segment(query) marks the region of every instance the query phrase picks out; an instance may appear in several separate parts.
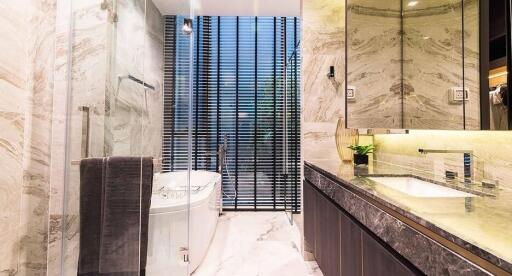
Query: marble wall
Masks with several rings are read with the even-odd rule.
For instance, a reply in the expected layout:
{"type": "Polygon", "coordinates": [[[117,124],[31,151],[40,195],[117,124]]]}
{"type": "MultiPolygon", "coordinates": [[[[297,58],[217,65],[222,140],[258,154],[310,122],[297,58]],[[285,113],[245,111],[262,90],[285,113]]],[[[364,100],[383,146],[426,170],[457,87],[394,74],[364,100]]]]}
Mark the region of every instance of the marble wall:
{"type": "Polygon", "coordinates": [[[356,98],[347,102],[349,127],[382,128],[401,128],[402,121],[401,98],[401,37],[400,33],[401,23],[401,0],[385,1],[349,0],[347,10],[347,19],[349,23],[347,27],[347,75],[349,88],[356,88],[356,98]]]}
{"type": "Polygon", "coordinates": [[[404,7],[403,17],[404,33],[404,82],[411,85],[411,91],[404,94],[404,127],[416,129],[463,129],[463,103],[450,104],[448,92],[451,87],[463,87],[462,68],[462,14],[460,1],[440,0],[426,2],[420,2],[414,7],[404,7]]]}
{"type": "Polygon", "coordinates": [[[320,0],[302,0],[302,63],[303,84],[302,91],[302,135],[303,139],[302,146],[303,158],[331,158],[337,156],[334,137],[337,119],[344,117],[344,91],[345,57],[344,39],[345,35],[345,12],[344,1],[320,0]],[[335,66],[335,79],[331,80],[327,76],[330,66],[335,66]]]}
{"type": "Polygon", "coordinates": [[[115,26],[115,37],[113,41],[112,69],[111,77],[115,80],[109,88],[107,99],[109,106],[107,117],[107,136],[106,155],[148,155],[157,158],[161,157],[162,108],[163,50],[163,18],[159,11],[151,1],[131,0],[123,0],[117,2],[118,21],[115,26]],[[119,81],[119,76],[127,76],[129,73],[155,87],[155,90],[144,89],[138,84],[126,78],[119,81]]]}
{"type": "Polygon", "coordinates": [[[69,164],[66,159],[67,143],[67,135],[66,124],[68,117],[67,115],[68,111],[67,106],[69,89],[68,74],[69,63],[68,54],[71,50],[70,22],[71,18],[70,14],[72,1],[62,0],[57,0],[56,11],[56,27],[55,33],[56,37],[55,48],[54,75],[54,88],[52,122],[52,135],[51,152],[52,160],[50,168],[51,179],[48,228],[49,226],[47,258],[47,275],[59,275],[61,271],[62,234],[64,227],[63,211],[66,177],[66,169],[69,164]]]}
{"type": "Polygon", "coordinates": [[[470,100],[466,103],[465,110],[465,117],[466,129],[471,130],[481,130],[480,121],[480,61],[480,55],[479,16],[479,0],[464,0],[464,64],[465,74],[464,82],[470,93],[470,100]]]}
{"type": "Polygon", "coordinates": [[[388,162],[425,171],[434,171],[435,175],[443,176],[446,169],[458,171],[459,176],[463,175],[463,159],[462,154],[433,154],[421,155],[417,152],[419,148],[436,149],[454,149],[473,150],[475,157],[474,163],[475,169],[475,177],[476,181],[487,180],[498,180],[501,188],[512,190],[512,163],[510,158],[512,151],[512,132],[502,131],[454,131],[412,130],[410,134],[375,135],[374,140],[376,147],[375,158],[380,161],[388,162]]]}
{"type": "MultiPolygon", "coordinates": [[[[160,156],[161,140],[161,83],[163,56],[163,25],[161,15],[149,0],[118,1],[119,17],[119,30],[113,27],[111,13],[101,9],[102,0],[23,0],[18,1],[0,1],[0,35],[2,39],[0,46],[0,126],[3,131],[0,135],[0,161],[1,171],[0,224],[0,275],[43,275],[76,274],[76,261],[78,246],[78,187],[78,167],[69,161],[81,159],[82,130],[83,122],[80,106],[90,107],[91,123],[90,156],[104,156],[108,154],[142,154],[160,156]],[[147,96],[147,104],[142,90],[130,105],[120,105],[119,113],[109,113],[112,106],[113,75],[128,73],[142,77],[146,76],[147,82],[157,87],[157,91],[147,96]],[[139,133],[133,131],[128,135],[111,138],[106,131],[111,129],[108,118],[115,115],[143,118],[137,122],[139,133]],[[133,144],[128,152],[124,150],[126,142],[133,144]],[[133,30],[141,37],[134,43],[133,30]],[[62,259],[65,270],[61,271],[62,259]]],[[[131,127],[119,123],[115,130],[131,127]]]]}
{"type": "Polygon", "coordinates": [[[347,45],[348,57],[347,67],[348,85],[356,89],[356,99],[348,101],[348,126],[356,128],[397,128],[420,129],[480,129],[479,116],[479,35],[478,0],[442,0],[420,1],[413,5],[406,5],[396,1],[349,0],[347,12],[348,27],[348,41],[347,45]],[[464,86],[469,89],[470,94],[465,106],[460,102],[454,103],[449,100],[449,89],[464,86]],[[461,18],[464,11],[464,31],[461,18]],[[403,44],[401,40],[401,28],[403,28],[403,44]],[[403,5],[403,13],[399,12],[403,5]]]}
{"type": "Polygon", "coordinates": [[[50,181],[52,105],[53,89],[53,69],[55,34],[55,0],[40,1],[34,0],[0,2],[1,17],[0,34],[2,38],[0,57],[0,123],[2,131],[0,135],[0,156],[2,196],[0,200],[0,228],[2,232],[0,239],[0,275],[33,275],[44,274],[46,267],[46,259],[48,228],[48,210],[50,181]]]}
{"type": "Polygon", "coordinates": [[[0,164],[2,168],[1,183],[0,187],[2,196],[0,202],[0,229],[2,229],[0,253],[0,271],[5,275],[15,274],[19,268],[18,257],[20,253],[19,247],[20,211],[23,177],[24,129],[26,120],[25,116],[26,104],[29,94],[27,81],[29,68],[27,68],[28,51],[26,43],[28,30],[28,23],[26,11],[22,7],[2,0],[0,3],[2,11],[0,33],[4,41],[1,45],[0,58],[0,123],[2,130],[0,137],[0,164]]]}

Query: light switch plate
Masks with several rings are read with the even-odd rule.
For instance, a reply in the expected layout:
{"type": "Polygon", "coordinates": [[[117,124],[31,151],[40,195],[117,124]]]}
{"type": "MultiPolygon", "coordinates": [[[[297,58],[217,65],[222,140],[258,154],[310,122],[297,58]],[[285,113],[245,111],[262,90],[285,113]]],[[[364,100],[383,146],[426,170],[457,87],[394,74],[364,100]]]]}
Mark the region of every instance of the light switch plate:
{"type": "Polygon", "coordinates": [[[354,86],[349,86],[351,85],[347,86],[347,101],[352,102],[356,100],[356,98],[357,88],[354,86]]]}
{"type": "Polygon", "coordinates": [[[465,101],[469,101],[469,90],[468,88],[458,87],[451,87],[449,91],[449,102],[455,104],[459,104],[463,102],[465,99],[465,101]]]}

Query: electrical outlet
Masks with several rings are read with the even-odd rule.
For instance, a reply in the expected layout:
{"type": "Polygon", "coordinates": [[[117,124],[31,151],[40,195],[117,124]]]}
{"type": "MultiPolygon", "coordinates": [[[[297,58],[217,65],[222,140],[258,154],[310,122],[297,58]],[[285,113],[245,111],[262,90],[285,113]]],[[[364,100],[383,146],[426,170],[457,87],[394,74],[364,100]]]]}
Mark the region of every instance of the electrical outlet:
{"type": "Polygon", "coordinates": [[[346,90],[347,96],[347,101],[352,102],[356,100],[356,96],[357,90],[355,86],[347,86],[347,92],[346,90]]]}
{"type": "Polygon", "coordinates": [[[464,101],[469,101],[469,90],[468,88],[456,87],[452,87],[449,91],[449,102],[455,104],[459,104],[463,102],[464,101]]]}

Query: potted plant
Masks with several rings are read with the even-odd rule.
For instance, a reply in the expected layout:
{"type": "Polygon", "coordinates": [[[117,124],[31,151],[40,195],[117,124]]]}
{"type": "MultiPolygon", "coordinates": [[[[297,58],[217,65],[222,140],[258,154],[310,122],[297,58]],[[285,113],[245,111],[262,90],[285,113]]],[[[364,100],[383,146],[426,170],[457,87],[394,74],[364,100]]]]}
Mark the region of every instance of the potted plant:
{"type": "Polygon", "coordinates": [[[350,149],[354,151],[354,161],[355,165],[368,165],[368,154],[373,153],[375,147],[372,143],[368,145],[352,145],[348,147],[350,149]]]}

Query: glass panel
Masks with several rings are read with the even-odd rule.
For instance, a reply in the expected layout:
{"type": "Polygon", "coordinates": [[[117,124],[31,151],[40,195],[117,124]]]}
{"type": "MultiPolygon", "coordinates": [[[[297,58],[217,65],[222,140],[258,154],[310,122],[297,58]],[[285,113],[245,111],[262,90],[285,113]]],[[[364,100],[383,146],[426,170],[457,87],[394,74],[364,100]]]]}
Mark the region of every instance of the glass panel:
{"type": "MultiPolygon", "coordinates": [[[[172,14],[175,10],[153,10],[147,5],[148,18],[154,17],[149,13],[163,13],[162,25],[148,21],[147,28],[162,28],[163,34],[163,44],[152,48],[150,43],[146,42],[146,55],[151,61],[146,63],[146,76],[157,81],[163,81],[163,89],[153,103],[153,107],[148,108],[154,116],[154,131],[150,133],[151,137],[157,138],[161,146],[161,164],[155,177],[152,202],[152,207],[149,225],[149,242],[147,275],[189,275],[190,268],[197,265],[192,257],[187,261],[191,242],[201,242],[201,239],[195,241],[189,238],[189,226],[191,215],[190,202],[197,203],[199,190],[190,191],[191,184],[195,188],[206,179],[191,170],[192,158],[191,160],[192,134],[190,125],[194,119],[191,112],[192,92],[192,79],[190,75],[193,69],[191,58],[191,53],[194,39],[192,30],[194,22],[189,21],[189,16],[181,14],[172,14]],[[158,68],[163,68],[163,77],[157,73],[158,68]],[[152,67],[154,74],[149,72],[152,67]],[[176,147],[181,150],[175,152],[176,147]],[[157,106],[158,112],[153,109],[157,106]]],[[[159,37],[148,36],[147,41],[158,42],[159,37]]],[[[148,32],[154,34],[156,30],[148,32]]]]}
{"type": "Polygon", "coordinates": [[[105,133],[109,116],[106,111],[109,106],[107,100],[110,96],[108,87],[118,83],[110,79],[111,56],[113,49],[107,41],[111,41],[115,30],[113,20],[115,6],[110,4],[109,11],[101,9],[101,0],[90,1],[72,0],[70,47],[70,71],[68,76],[69,88],[67,120],[68,121],[66,178],[64,190],[64,216],[62,270],[61,275],[77,275],[79,263],[79,255],[91,257],[91,263],[81,262],[84,266],[81,271],[88,270],[92,272],[99,270],[100,247],[99,238],[101,227],[101,207],[103,182],[100,177],[104,170],[103,166],[89,169],[89,175],[99,171],[95,179],[87,180],[85,173],[81,174],[80,167],[82,159],[95,157],[100,158],[108,156],[111,152],[105,133]],[[82,187],[91,187],[89,194],[83,191],[82,187]],[[97,228],[85,229],[86,223],[97,228]],[[87,209],[81,208],[81,204],[87,205],[87,209]],[[85,248],[91,246],[90,251],[85,248]]]}
{"type": "MultiPolygon", "coordinates": [[[[190,92],[190,55],[192,35],[181,33],[184,16],[170,27],[164,15],[173,10],[161,10],[150,0],[127,0],[95,1],[73,0],[71,10],[69,92],[67,119],[68,123],[66,155],[67,159],[63,212],[64,216],[61,275],[75,275],[88,272],[115,273],[144,273],[151,275],[188,275],[188,232],[190,197],[190,182],[187,165],[181,172],[171,174],[166,172],[167,161],[164,154],[168,142],[165,138],[166,118],[168,114],[164,109],[164,101],[183,94],[188,99],[190,92]],[[165,79],[164,69],[178,68],[176,80],[165,79]],[[184,51],[184,60],[167,62],[174,55],[167,51],[172,48],[174,52],[184,51]],[[172,42],[181,36],[186,43],[178,47],[172,42]],[[173,93],[177,89],[184,93],[173,93]]],[[[179,8],[188,15],[190,9],[186,0],[179,8]]],[[[187,121],[192,119],[188,112],[187,121]]]]}
{"type": "Polygon", "coordinates": [[[285,110],[286,114],[286,121],[285,130],[286,134],[284,147],[285,151],[284,167],[285,171],[284,173],[287,177],[285,185],[285,201],[284,208],[291,223],[293,223],[293,214],[299,211],[298,200],[299,202],[299,183],[300,171],[299,167],[300,161],[299,120],[299,98],[300,88],[299,78],[300,70],[300,56],[298,42],[295,42],[297,46],[295,48],[288,58],[286,68],[286,106],[285,110]]]}

